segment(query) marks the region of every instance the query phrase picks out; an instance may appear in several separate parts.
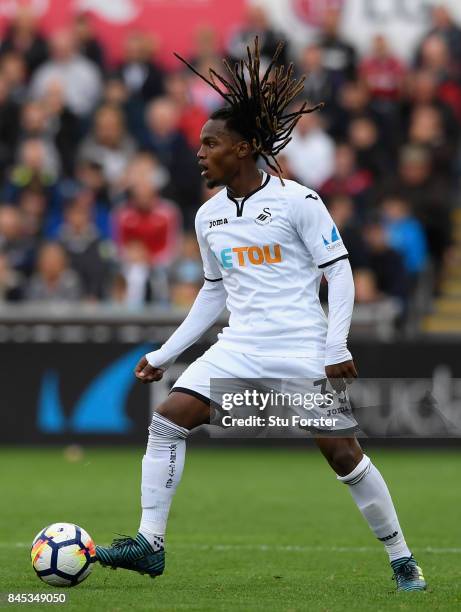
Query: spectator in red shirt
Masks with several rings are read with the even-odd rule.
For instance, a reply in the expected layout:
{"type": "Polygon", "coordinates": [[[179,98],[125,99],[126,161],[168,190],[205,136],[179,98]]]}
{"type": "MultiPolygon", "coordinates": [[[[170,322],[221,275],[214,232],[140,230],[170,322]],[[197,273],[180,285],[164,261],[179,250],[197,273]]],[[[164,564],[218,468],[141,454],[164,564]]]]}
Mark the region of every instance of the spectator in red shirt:
{"type": "Polygon", "coordinates": [[[190,147],[195,150],[199,148],[200,144],[200,136],[201,130],[204,124],[208,119],[208,115],[201,106],[194,103],[192,99],[189,84],[189,78],[181,73],[177,72],[170,75],[166,81],[166,90],[169,98],[175,102],[179,115],[178,124],[178,128],[186,138],[190,147]]]}
{"type": "Polygon", "coordinates": [[[179,251],[179,245],[181,238],[181,217],[179,209],[173,202],[158,197],[154,167],[152,163],[152,173],[145,171],[136,175],[136,179],[131,182],[128,193],[128,199],[115,215],[115,232],[117,241],[121,250],[122,259],[126,246],[135,241],[143,244],[147,249],[152,265],[167,266],[172,264],[179,251]]]}
{"type": "Polygon", "coordinates": [[[393,55],[385,36],[379,34],[374,37],[370,55],[366,56],[361,63],[359,69],[360,76],[366,83],[373,98],[385,101],[396,101],[399,99],[405,71],[405,67],[399,59],[393,55]]]}

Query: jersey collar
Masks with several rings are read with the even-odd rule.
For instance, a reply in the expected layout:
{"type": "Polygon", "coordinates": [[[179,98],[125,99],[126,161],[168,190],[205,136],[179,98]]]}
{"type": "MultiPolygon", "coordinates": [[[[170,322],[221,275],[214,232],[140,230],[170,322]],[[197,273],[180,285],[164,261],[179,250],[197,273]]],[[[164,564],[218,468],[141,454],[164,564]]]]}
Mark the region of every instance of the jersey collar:
{"type": "Polygon", "coordinates": [[[241,217],[243,214],[243,207],[246,201],[252,196],[267,186],[272,176],[262,171],[262,181],[261,185],[254,190],[249,193],[243,198],[235,198],[227,187],[226,190],[228,199],[235,203],[237,210],[237,217],[241,217]]]}

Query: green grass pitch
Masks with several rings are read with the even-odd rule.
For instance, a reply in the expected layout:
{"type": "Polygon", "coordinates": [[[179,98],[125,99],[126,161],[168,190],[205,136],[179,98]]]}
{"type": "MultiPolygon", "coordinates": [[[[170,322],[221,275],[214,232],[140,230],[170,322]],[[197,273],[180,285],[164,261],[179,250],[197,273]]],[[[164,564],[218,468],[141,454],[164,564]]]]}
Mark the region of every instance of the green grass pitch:
{"type": "MultiPolygon", "coordinates": [[[[97,566],[83,585],[65,591],[69,599],[63,606],[0,604],[1,608],[48,609],[71,611],[230,611],[245,612],[379,610],[414,611],[461,610],[461,490],[460,486],[461,452],[423,451],[369,451],[389,483],[408,541],[423,568],[430,587],[426,593],[395,594],[387,557],[355,507],[346,486],[339,483],[316,451],[272,449],[191,449],[188,453],[183,481],[174,501],[169,524],[166,573],[156,580],[123,570],[114,571],[97,566]]],[[[31,539],[43,526],[56,521],[76,522],[88,530],[97,543],[108,543],[117,532],[135,535],[139,520],[140,463],[143,449],[87,450],[79,462],[66,461],[62,450],[0,449],[2,472],[2,499],[0,505],[0,592],[58,592],[37,579],[28,560],[31,539]]]]}

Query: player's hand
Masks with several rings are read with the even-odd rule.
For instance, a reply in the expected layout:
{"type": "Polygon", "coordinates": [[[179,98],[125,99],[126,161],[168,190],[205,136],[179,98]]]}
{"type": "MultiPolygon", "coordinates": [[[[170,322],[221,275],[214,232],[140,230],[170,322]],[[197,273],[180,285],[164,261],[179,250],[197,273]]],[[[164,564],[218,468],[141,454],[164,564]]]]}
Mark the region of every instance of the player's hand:
{"type": "Polygon", "coordinates": [[[139,361],[135,368],[134,372],[136,377],[140,381],[145,384],[150,383],[161,380],[165,371],[161,368],[156,368],[150,365],[144,355],[139,361]]]}
{"type": "Polygon", "coordinates": [[[353,359],[337,364],[325,366],[325,372],[328,379],[333,388],[337,391],[343,391],[345,387],[344,384],[344,380],[347,384],[351,384],[358,376],[353,359]]]}

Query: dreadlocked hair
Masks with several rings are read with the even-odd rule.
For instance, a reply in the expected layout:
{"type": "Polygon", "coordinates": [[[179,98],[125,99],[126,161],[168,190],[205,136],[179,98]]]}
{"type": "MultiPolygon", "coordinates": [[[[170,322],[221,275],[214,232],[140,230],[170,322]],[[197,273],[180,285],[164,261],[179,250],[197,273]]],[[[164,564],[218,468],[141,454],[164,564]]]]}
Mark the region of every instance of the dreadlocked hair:
{"type": "Polygon", "coordinates": [[[226,101],[226,106],[214,112],[210,118],[225,120],[227,127],[240,134],[251,144],[256,158],[259,154],[266,163],[279,177],[283,185],[282,170],[276,158],[277,154],[291,141],[291,135],[297,123],[303,114],[310,113],[323,107],[323,102],[309,109],[306,101],[295,112],[288,112],[289,107],[297,95],[303,90],[305,77],[294,78],[294,67],[292,62],[287,67],[275,64],[284,46],[283,42],[279,43],[272,59],[261,78],[260,71],[260,53],[258,37],[255,37],[253,52],[247,46],[247,59],[238,61],[232,66],[224,58],[223,63],[230,76],[229,81],[210,67],[208,74],[208,78],[200,73],[182,57],[175,52],[175,56],[216,91],[226,101]],[[248,78],[247,82],[245,68],[248,78]]]}

